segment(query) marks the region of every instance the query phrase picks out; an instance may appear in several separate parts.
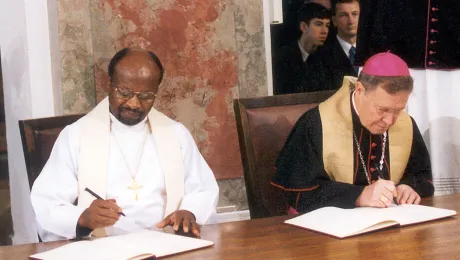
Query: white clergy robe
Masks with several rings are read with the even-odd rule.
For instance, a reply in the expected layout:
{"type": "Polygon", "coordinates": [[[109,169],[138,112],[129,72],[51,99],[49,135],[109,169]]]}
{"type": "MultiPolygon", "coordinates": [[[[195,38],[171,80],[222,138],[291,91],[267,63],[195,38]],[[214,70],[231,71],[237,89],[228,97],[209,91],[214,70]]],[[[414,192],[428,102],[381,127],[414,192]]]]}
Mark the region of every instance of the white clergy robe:
{"type": "MultiPolygon", "coordinates": [[[[110,133],[107,184],[107,199],[115,199],[117,203],[122,209],[127,218],[142,227],[153,227],[164,218],[166,194],[164,176],[155,145],[155,141],[150,131],[146,139],[146,134],[149,128],[146,119],[137,125],[131,126],[124,125],[111,115],[112,129],[110,133]],[[135,191],[127,188],[133,184],[133,174],[138,184],[144,186],[137,191],[139,199],[135,201],[135,191]]],[[[86,208],[75,206],[75,202],[78,196],[78,168],[81,134],[83,126],[82,119],[63,129],[56,142],[49,159],[33,186],[31,194],[31,200],[36,216],[40,238],[44,241],[75,238],[78,219],[86,208]]],[[[179,138],[180,145],[184,162],[184,196],[179,208],[192,212],[195,216],[198,224],[216,222],[216,209],[218,198],[218,186],[211,170],[201,155],[189,131],[181,124],[176,122],[173,128],[179,138]]],[[[109,235],[124,233],[115,226],[106,229],[109,235]]]]}

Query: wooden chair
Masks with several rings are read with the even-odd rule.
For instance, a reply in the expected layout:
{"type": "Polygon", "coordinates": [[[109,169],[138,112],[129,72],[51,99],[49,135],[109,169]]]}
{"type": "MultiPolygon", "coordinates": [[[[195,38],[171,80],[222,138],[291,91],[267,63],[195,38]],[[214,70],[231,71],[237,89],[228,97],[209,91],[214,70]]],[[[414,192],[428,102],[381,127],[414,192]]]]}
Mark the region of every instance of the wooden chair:
{"type": "Polygon", "coordinates": [[[251,218],[262,218],[287,214],[287,207],[283,192],[279,189],[272,186],[270,181],[274,171],[274,163],[287,138],[293,126],[300,116],[308,110],[314,107],[332,95],[335,91],[329,91],[325,92],[321,92],[294,94],[256,98],[238,99],[234,100],[234,107],[239,141],[250,214],[251,218]]]}
{"type": "Polygon", "coordinates": [[[36,178],[37,178],[49,157],[55,142],[59,134],[64,128],[66,126],[73,123],[85,115],[83,114],[76,115],[71,115],[25,120],[20,120],[19,125],[23,149],[30,188],[31,188],[36,178]]]}

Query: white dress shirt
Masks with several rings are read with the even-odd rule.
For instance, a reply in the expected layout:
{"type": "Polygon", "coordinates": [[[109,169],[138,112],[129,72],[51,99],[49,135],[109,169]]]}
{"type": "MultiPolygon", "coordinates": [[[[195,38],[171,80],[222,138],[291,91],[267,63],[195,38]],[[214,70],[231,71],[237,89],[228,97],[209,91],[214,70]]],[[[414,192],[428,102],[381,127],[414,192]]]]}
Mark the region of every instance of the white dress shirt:
{"type": "Polygon", "coordinates": [[[352,45],[344,40],[338,35],[336,35],[337,39],[343,50],[347,56],[348,57],[349,57],[349,53],[352,46],[356,48],[356,43],[352,45]]]}

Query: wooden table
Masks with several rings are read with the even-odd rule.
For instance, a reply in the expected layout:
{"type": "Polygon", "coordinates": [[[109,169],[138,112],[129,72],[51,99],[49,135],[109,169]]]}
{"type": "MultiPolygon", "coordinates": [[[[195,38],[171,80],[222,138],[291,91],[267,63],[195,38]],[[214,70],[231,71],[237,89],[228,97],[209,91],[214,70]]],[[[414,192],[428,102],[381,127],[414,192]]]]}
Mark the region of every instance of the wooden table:
{"type": "MultiPolygon", "coordinates": [[[[177,255],[167,259],[322,259],[449,259],[460,258],[460,221],[457,217],[400,228],[392,228],[372,233],[340,240],[323,235],[282,224],[287,217],[272,217],[274,218],[259,219],[205,226],[202,230],[203,239],[211,240],[215,243],[213,247],[177,255]]],[[[66,241],[30,244],[16,246],[0,247],[0,259],[28,259],[29,255],[51,249],[70,242],[66,241]]],[[[422,204],[455,210],[460,213],[460,194],[423,199],[422,204]]]]}

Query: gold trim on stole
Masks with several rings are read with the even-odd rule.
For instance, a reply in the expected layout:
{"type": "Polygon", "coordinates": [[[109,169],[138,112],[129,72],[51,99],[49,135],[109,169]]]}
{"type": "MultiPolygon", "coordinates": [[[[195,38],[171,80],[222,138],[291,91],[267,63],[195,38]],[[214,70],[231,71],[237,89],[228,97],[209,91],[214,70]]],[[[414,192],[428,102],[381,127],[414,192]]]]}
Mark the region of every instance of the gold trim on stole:
{"type": "MultiPolygon", "coordinates": [[[[323,160],[325,170],[332,180],[353,184],[354,172],[353,137],[353,128],[350,99],[350,94],[353,89],[357,78],[346,76],[340,89],[330,98],[319,105],[319,110],[322,124],[323,160]]],[[[390,174],[391,180],[398,184],[404,173],[410,154],[412,145],[413,133],[412,122],[410,116],[403,111],[398,117],[397,121],[389,130],[390,174]]]]}

